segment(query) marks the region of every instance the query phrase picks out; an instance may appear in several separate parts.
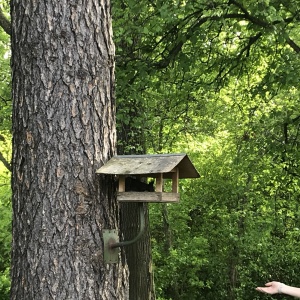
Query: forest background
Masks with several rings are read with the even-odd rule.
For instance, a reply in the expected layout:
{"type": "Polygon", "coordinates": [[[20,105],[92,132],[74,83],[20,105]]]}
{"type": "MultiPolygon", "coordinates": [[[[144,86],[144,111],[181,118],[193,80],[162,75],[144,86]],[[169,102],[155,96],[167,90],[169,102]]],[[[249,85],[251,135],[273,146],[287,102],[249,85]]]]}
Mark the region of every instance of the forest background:
{"type": "MultiPolygon", "coordinates": [[[[253,288],[270,280],[277,280],[300,287],[299,265],[300,261],[300,194],[299,179],[300,107],[299,103],[300,45],[299,7],[296,0],[278,1],[261,0],[171,1],[112,1],[114,36],[116,47],[116,79],[117,123],[119,135],[119,149],[127,153],[188,153],[201,175],[201,179],[180,181],[181,200],[179,204],[151,205],[150,212],[152,249],[156,295],[158,300],[213,300],[218,299],[245,300],[275,297],[258,294],[253,288]]],[[[10,159],[11,155],[11,93],[9,28],[1,20],[0,37],[0,228],[0,299],[9,299],[9,281],[11,223],[10,159]]],[[[9,19],[9,2],[0,0],[1,18],[9,19]]]]}

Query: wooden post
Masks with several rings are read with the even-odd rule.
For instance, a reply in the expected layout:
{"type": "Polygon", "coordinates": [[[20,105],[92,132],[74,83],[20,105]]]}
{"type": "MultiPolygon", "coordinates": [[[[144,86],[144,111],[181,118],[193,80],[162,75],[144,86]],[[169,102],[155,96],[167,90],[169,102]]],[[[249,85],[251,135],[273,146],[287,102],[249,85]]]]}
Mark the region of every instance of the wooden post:
{"type": "Polygon", "coordinates": [[[172,175],[172,192],[174,193],[178,193],[179,176],[179,172],[178,168],[175,168],[174,172],[175,171],[172,175]]]}
{"type": "Polygon", "coordinates": [[[119,192],[125,192],[125,176],[123,175],[119,175],[119,192]]]}
{"type": "Polygon", "coordinates": [[[163,174],[161,173],[159,173],[157,178],[156,179],[156,186],[155,191],[158,192],[163,192],[163,174]]]}

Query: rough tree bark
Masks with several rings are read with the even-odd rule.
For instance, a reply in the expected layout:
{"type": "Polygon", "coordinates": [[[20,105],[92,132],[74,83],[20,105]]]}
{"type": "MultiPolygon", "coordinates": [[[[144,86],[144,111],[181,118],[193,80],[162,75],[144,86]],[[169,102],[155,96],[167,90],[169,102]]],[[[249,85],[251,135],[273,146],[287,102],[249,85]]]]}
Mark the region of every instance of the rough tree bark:
{"type": "Polygon", "coordinates": [[[62,0],[58,1],[12,0],[11,6],[12,20],[13,121],[13,227],[11,299],[23,300],[64,299],[104,299],[128,299],[128,281],[127,270],[123,263],[104,265],[103,258],[102,228],[118,228],[117,211],[114,186],[111,178],[95,176],[95,171],[115,153],[115,136],[114,69],[114,46],[112,40],[110,0],[62,0]]]}
{"type": "MultiPolygon", "coordinates": [[[[129,300],[155,300],[154,281],[152,269],[152,261],[150,237],[149,224],[148,204],[144,202],[145,224],[145,232],[141,239],[136,242],[135,244],[125,247],[126,256],[130,274],[129,275],[129,300]]],[[[139,215],[139,203],[122,203],[121,208],[121,229],[124,236],[124,240],[132,240],[138,235],[140,222],[139,215]]]]}

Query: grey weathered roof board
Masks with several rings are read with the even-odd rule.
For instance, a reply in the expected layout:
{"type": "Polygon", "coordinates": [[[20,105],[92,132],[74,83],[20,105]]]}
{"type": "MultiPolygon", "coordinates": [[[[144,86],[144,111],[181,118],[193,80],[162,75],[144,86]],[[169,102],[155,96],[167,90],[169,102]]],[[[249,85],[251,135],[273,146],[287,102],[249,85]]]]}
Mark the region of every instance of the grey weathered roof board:
{"type": "Polygon", "coordinates": [[[179,170],[179,178],[196,178],[201,177],[197,171],[187,155],[188,154],[183,153],[181,154],[164,154],[142,155],[119,155],[112,158],[95,173],[104,174],[127,175],[146,175],[155,177],[155,175],[160,173],[164,173],[167,178],[171,178],[170,172],[177,166],[179,170]]]}

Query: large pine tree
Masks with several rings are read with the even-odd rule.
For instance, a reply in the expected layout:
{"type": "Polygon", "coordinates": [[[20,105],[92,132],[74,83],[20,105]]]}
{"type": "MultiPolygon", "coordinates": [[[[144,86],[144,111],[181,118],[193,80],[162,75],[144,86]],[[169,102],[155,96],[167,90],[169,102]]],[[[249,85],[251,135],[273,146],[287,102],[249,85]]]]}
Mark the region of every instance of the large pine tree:
{"type": "Polygon", "coordinates": [[[110,178],[96,176],[95,171],[115,153],[114,57],[109,0],[67,0],[55,1],[13,0],[11,6],[12,22],[13,122],[13,234],[11,299],[28,299],[32,300],[51,299],[126,299],[128,288],[126,268],[121,263],[105,265],[103,259],[102,228],[118,228],[117,211],[113,182],[110,178]]]}

